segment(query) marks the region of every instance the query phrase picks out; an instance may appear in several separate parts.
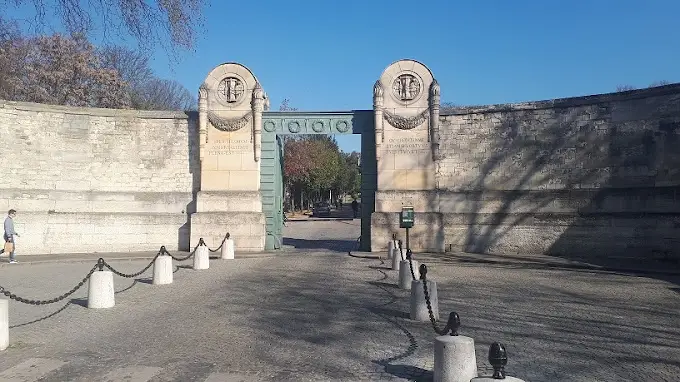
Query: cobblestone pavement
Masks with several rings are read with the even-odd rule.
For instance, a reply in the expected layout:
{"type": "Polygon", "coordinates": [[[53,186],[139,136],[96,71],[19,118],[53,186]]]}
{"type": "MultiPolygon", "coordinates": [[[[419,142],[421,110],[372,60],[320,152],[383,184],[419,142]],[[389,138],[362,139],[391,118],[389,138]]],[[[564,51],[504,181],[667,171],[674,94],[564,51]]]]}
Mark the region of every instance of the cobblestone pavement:
{"type": "MultiPolygon", "coordinates": [[[[431,380],[434,334],[429,323],[408,320],[409,292],[396,288],[396,275],[371,254],[334,252],[323,248],[275,256],[211,262],[210,270],[189,270],[190,261],[177,263],[174,284],[161,286],[149,285],[150,270],[135,280],[116,278],[116,307],[94,311],[86,308],[87,286],[75,293],[70,301],[41,307],[10,303],[11,347],[0,353],[0,381],[306,381],[431,380]]],[[[579,270],[510,268],[491,265],[431,263],[428,274],[437,282],[442,318],[455,309],[462,318],[461,334],[475,338],[478,365],[481,375],[490,372],[486,358],[490,342],[503,341],[509,352],[508,374],[530,381],[675,381],[680,373],[680,278],[655,279],[579,270]]],[[[0,267],[0,284],[25,298],[49,298],[67,291],[92,267],[93,263],[39,264],[0,267]]],[[[355,229],[335,222],[332,232],[322,232],[317,224],[303,240],[330,238],[350,242],[355,229]]],[[[111,261],[125,273],[141,269],[149,260],[111,261]]]]}

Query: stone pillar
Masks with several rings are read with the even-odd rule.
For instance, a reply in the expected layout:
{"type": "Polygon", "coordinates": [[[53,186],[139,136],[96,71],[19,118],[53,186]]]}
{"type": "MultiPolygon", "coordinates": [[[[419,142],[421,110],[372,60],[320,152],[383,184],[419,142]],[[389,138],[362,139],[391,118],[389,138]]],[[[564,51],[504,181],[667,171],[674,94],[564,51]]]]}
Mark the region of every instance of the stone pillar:
{"type": "MultiPolygon", "coordinates": [[[[434,79],[430,87],[430,96],[429,100],[430,104],[430,131],[431,135],[430,137],[433,157],[433,161],[437,161],[439,158],[439,141],[440,137],[439,130],[440,97],[440,87],[436,79],[434,79]]],[[[435,172],[435,177],[437,176],[437,172],[435,172]]],[[[438,188],[438,182],[435,182],[438,188]]]]}
{"type": "Polygon", "coordinates": [[[199,97],[198,101],[199,115],[199,155],[201,160],[203,160],[205,150],[204,149],[205,144],[207,141],[207,132],[208,110],[208,91],[205,86],[201,85],[199,89],[199,97]]]}
{"type": "Polygon", "coordinates": [[[253,94],[252,106],[253,110],[253,121],[254,143],[254,161],[259,162],[261,154],[261,137],[262,117],[262,113],[265,107],[265,94],[259,82],[257,82],[253,94]]]}
{"type": "Polygon", "coordinates": [[[262,113],[266,104],[266,96],[260,84],[250,70],[240,64],[227,63],[214,68],[208,75],[199,90],[199,122],[201,173],[201,186],[196,198],[196,211],[191,217],[191,248],[196,245],[201,236],[209,247],[218,247],[227,232],[233,235],[237,247],[242,251],[260,251],[264,250],[265,224],[260,189],[260,165],[262,113]]]}
{"type": "Polygon", "coordinates": [[[371,251],[386,251],[392,231],[399,230],[399,216],[402,206],[413,206],[415,214],[415,225],[411,230],[411,248],[417,251],[443,252],[444,244],[442,216],[439,212],[439,200],[437,191],[436,160],[438,155],[440,88],[432,73],[425,65],[413,60],[400,60],[388,66],[374,86],[374,100],[376,139],[380,141],[376,146],[376,158],[379,158],[377,186],[375,197],[375,211],[371,217],[371,251]]]}
{"type": "Polygon", "coordinates": [[[374,117],[375,131],[376,153],[376,160],[380,160],[380,150],[379,150],[384,138],[383,133],[383,98],[384,90],[379,79],[374,85],[374,117]]]}

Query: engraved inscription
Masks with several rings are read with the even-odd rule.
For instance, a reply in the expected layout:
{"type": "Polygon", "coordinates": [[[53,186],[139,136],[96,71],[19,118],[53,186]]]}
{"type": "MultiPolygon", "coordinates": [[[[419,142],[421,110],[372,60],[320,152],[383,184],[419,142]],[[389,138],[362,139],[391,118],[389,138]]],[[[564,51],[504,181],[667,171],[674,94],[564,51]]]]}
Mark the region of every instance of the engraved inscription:
{"type": "Polygon", "coordinates": [[[249,139],[233,139],[229,140],[217,140],[213,143],[207,147],[207,155],[214,156],[228,155],[230,154],[246,152],[252,150],[252,144],[249,139]]]}
{"type": "Polygon", "coordinates": [[[426,138],[411,137],[409,138],[392,138],[388,139],[386,144],[382,146],[383,152],[388,153],[401,153],[405,154],[414,153],[421,153],[430,150],[430,145],[426,138]]]}

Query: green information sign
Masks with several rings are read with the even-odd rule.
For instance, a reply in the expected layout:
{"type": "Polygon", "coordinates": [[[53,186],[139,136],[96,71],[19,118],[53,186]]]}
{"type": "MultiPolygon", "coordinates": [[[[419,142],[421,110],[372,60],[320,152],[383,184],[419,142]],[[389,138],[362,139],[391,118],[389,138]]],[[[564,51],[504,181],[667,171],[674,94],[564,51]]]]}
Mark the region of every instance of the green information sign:
{"type": "Polygon", "coordinates": [[[400,228],[412,228],[414,224],[414,208],[410,206],[403,206],[402,209],[400,216],[400,228]]]}

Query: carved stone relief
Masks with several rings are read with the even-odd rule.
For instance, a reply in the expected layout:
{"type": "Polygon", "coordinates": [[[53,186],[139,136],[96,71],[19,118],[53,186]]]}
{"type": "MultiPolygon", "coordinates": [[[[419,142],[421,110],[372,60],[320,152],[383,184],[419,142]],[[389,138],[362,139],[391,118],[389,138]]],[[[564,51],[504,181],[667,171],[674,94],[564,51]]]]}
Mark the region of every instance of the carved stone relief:
{"type": "Polygon", "coordinates": [[[383,110],[384,115],[384,119],[388,122],[393,126],[401,130],[410,130],[420,125],[428,120],[431,111],[427,109],[415,116],[411,117],[405,117],[391,113],[387,110],[383,110]]]}
{"type": "Polygon", "coordinates": [[[417,98],[420,94],[422,90],[422,83],[414,74],[400,74],[394,81],[392,87],[393,92],[394,96],[401,101],[407,102],[412,101],[417,98]]]}
{"type": "Polygon", "coordinates": [[[219,100],[223,102],[228,104],[232,104],[242,100],[245,92],[245,86],[244,82],[240,79],[234,76],[230,76],[221,80],[217,87],[216,92],[219,100]]]}
{"type": "Polygon", "coordinates": [[[217,129],[221,131],[232,132],[237,131],[246,126],[250,126],[250,122],[252,121],[253,113],[251,112],[246,113],[243,117],[231,118],[224,118],[219,116],[211,110],[208,114],[208,118],[211,124],[217,129]]]}

